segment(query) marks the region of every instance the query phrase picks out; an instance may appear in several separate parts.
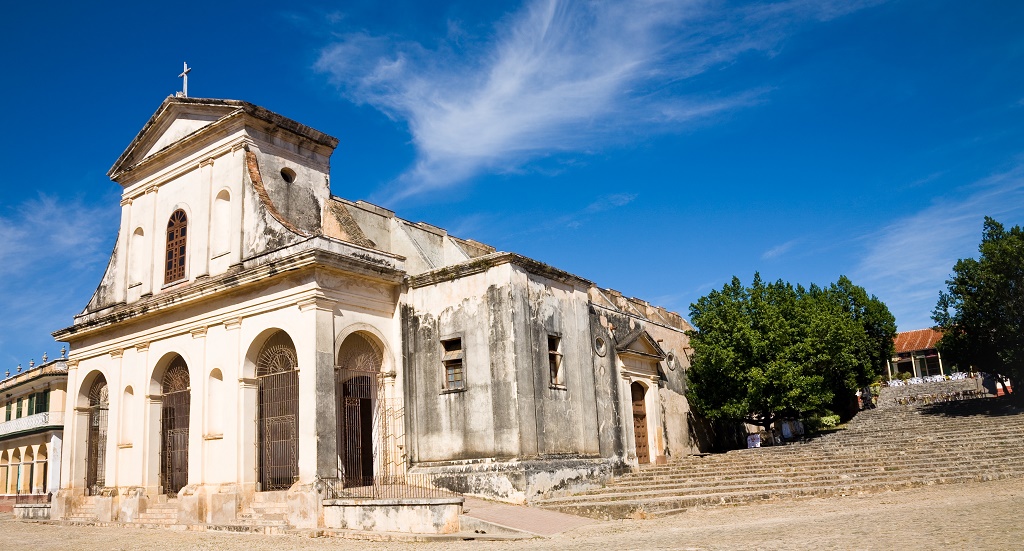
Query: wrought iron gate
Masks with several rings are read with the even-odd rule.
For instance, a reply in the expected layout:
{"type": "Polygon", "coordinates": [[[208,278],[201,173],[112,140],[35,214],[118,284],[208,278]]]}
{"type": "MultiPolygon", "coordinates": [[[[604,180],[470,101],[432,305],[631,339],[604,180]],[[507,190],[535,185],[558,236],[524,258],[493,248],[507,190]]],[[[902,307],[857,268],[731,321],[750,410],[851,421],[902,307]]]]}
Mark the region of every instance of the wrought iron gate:
{"type": "Polygon", "coordinates": [[[104,378],[100,376],[91,387],[89,393],[89,411],[87,443],[86,491],[88,495],[98,495],[100,491],[105,485],[105,458],[107,434],[109,399],[108,387],[104,378]]]}
{"type": "Polygon", "coordinates": [[[371,486],[380,475],[395,475],[399,470],[390,462],[391,426],[383,377],[381,373],[382,353],[374,343],[357,332],[347,338],[340,349],[336,374],[337,420],[337,444],[343,471],[344,487],[371,486]]]}
{"type": "Polygon", "coordinates": [[[340,425],[338,429],[341,439],[339,443],[343,443],[342,454],[346,487],[369,485],[374,477],[374,450],[373,439],[374,417],[373,399],[377,389],[376,382],[378,378],[375,373],[356,372],[345,370],[348,378],[338,385],[339,393],[343,408],[339,417],[340,425]]]}
{"type": "Polygon", "coordinates": [[[162,440],[161,467],[161,483],[167,496],[175,496],[188,482],[188,450],[189,430],[190,384],[188,369],[182,357],[178,356],[169,367],[162,380],[161,430],[162,440]]]}
{"type": "Polygon", "coordinates": [[[268,339],[257,359],[258,399],[258,470],[260,489],[264,491],[288,489],[295,481],[298,474],[298,386],[297,357],[294,346],[289,336],[281,330],[268,339]]]}

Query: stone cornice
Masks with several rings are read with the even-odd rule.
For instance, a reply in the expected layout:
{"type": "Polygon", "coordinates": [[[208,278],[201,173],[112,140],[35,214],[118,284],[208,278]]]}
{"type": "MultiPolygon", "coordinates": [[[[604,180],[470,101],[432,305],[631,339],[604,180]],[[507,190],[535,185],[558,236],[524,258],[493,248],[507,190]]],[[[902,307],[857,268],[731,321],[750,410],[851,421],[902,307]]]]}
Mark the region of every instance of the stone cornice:
{"type": "Polygon", "coordinates": [[[46,376],[59,376],[66,377],[69,363],[66,359],[58,359],[39,365],[0,381],[0,391],[9,391],[24,384],[34,382],[46,376]]]}
{"type": "Polygon", "coordinates": [[[263,283],[270,279],[307,269],[324,268],[391,285],[400,285],[404,272],[404,258],[329,239],[321,236],[316,236],[290,246],[245,261],[238,270],[171,289],[143,300],[77,316],[75,325],[54,332],[52,336],[61,341],[95,332],[130,319],[146,317],[194,303],[221,293],[263,283]]]}

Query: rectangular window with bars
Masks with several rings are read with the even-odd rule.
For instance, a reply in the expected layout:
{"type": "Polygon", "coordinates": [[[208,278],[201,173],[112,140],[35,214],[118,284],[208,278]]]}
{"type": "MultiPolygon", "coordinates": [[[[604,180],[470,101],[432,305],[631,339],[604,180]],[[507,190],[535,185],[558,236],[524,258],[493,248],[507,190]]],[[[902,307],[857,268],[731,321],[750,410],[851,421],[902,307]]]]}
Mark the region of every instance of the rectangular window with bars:
{"type": "Polygon", "coordinates": [[[550,378],[550,384],[552,388],[565,389],[565,380],[563,364],[563,356],[561,352],[561,338],[556,335],[548,335],[548,358],[550,378]]]}
{"type": "Polygon", "coordinates": [[[12,404],[9,400],[6,405],[6,413],[5,420],[9,422],[12,418],[12,404]]]}
{"type": "Polygon", "coordinates": [[[23,400],[22,398],[18,398],[16,403],[15,410],[15,418],[20,418],[23,416],[22,409],[23,400]]]}
{"type": "Polygon", "coordinates": [[[444,370],[444,390],[449,391],[458,391],[465,390],[464,365],[464,356],[462,345],[461,338],[446,339],[441,342],[443,349],[442,363],[444,370]]]}

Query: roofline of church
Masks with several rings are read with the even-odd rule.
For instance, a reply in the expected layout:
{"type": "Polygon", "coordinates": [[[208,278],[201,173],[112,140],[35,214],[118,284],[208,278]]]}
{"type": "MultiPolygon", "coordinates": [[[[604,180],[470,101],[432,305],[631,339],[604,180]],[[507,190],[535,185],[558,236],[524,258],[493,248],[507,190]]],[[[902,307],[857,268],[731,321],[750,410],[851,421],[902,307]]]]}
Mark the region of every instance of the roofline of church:
{"type": "Polygon", "coordinates": [[[595,284],[591,281],[527,257],[515,253],[505,252],[495,252],[452,265],[408,277],[409,284],[413,289],[453,280],[483,272],[493,267],[503,264],[512,264],[523,268],[529,272],[554,280],[570,284],[579,282],[589,288],[595,284]]]}
{"type": "MultiPolygon", "coordinates": [[[[106,175],[112,179],[132,168],[122,166],[140,144],[145,136],[157,123],[163,113],[174,105],[199,105],[217,107],[232,107],[252,117],[275,125],[333,150],[339,142],[337,138],[257,105],[242,100],[182,97],[170,96],[164,100],[108,171],[106,175]]],[[[202,128],[196,132],[203,132],[202,128]]]]}

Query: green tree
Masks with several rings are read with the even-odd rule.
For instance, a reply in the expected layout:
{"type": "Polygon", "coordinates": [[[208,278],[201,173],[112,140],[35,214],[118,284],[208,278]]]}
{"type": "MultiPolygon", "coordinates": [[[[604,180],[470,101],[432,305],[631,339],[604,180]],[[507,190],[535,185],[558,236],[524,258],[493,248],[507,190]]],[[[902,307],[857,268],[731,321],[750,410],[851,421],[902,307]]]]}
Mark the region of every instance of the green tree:
{"type": "Polygon", "coordinates": [[[938,346],[944,356],[961,366],[973,366],[976,370],[1002,375],[1015,382],[1024,380],[1024,283],[1024,231],[1017,225],[1007,231],[1002,224],[989,217],[985,217],[979,259],[961,259],[955,264],[951,278],[946,282],[947,290],[941,292],[932,317],[943,334],[938,346]]]}
{"type": "Polygon", "coordinates": [[[781,281],[766,284],[756,273],[751,286],[746,288],[736,277],[719,291],[713,291],[690,306],[690,317],[695,329],[689,333],[694,352],[688,375],[688,397],[692,407],[707,418],[739,420],[768,428],[779,417],[803,417],[825,411],[851,399],[856,389],[868,385],[884,369],[885,361],[892,355],[895,321],[884,304],[844,277],[825,289],[814,285],[807,289],[781,281]]]}

